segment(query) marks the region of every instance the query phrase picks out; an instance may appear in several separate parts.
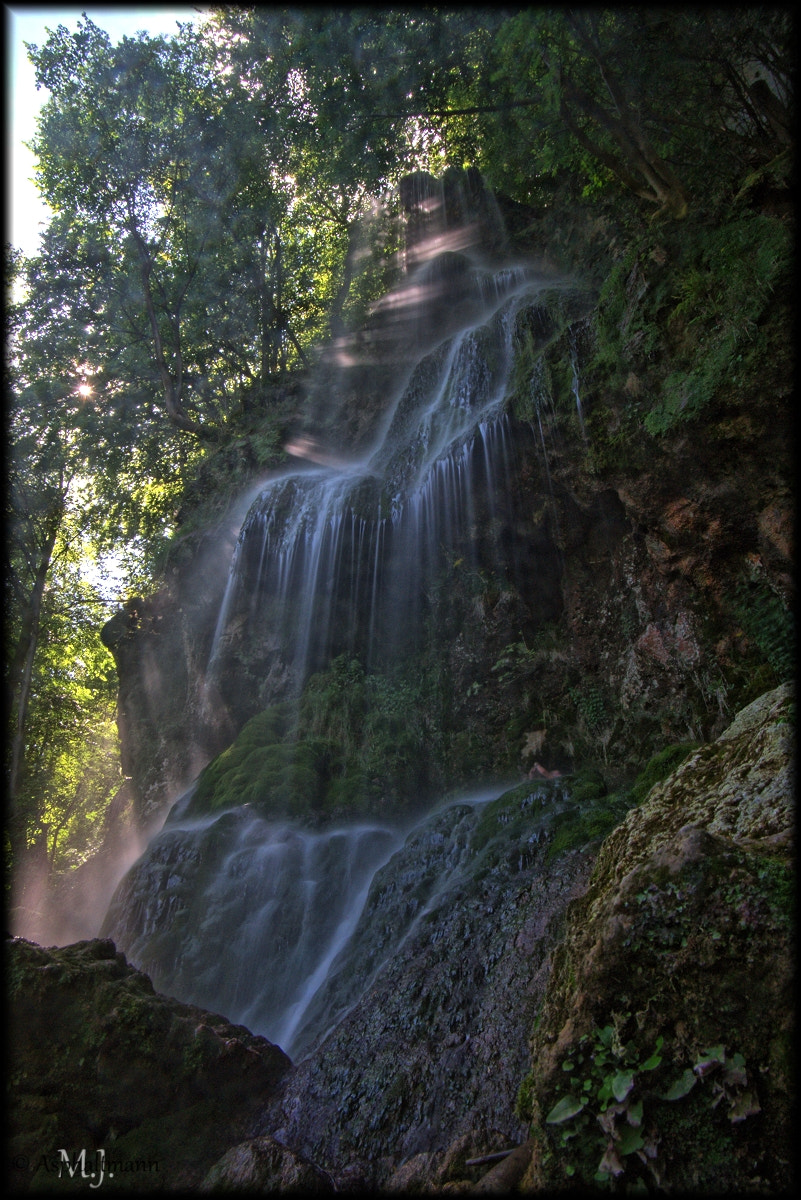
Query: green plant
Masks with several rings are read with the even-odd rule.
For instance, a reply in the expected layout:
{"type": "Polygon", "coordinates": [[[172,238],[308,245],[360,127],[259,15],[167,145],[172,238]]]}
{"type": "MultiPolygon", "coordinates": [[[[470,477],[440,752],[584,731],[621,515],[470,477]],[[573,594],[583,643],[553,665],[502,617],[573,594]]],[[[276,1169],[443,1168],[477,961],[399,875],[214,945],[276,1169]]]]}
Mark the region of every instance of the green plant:
{"type": "MultiPolygon", "coordinates": [[[[657,1036],[649,1053],[641,1050],[633,1040],[623,1042],[621,1035],[632,1015],[627,1012],[612,1015],[612,1023],[583,1036],[560,1066],[569,1088],[554,1103],[543,1120],[551,1129],[550,1139],[556,1150],[563,1155],[565,1176],[604,1185],[627,1172],[630,1163],[653,1164],[659,1154],[659,1105],[683,1100],[700,1083],[710,1110],[723,1110],[733,1125],[761,1111],[758,1098],[749,1084],[744,1056],[738,1053],[728,1055],[722,1043],[699,1050],[677,1076],[675,1068],[668,1075],[663,1064],[664,1037],[657,1036]]],[[[530,1076],[519,1088],[518,1103],[521,1114],[531,1111],[536,1082],[530,1076]]]]}
{"type": "Polygon", "coordinates": [[[653,436],[662,436],[678,424],[694,419],[712,400],[722,387],[745,382],[764,360],[766,346],[761,325],[771,296],[788,272],[791,242],[787,228],[774,217],[752,213],[741,215],[715,228],[700,226],[690,234],[683,248],[683,264],[673,278],[673,305],[665,323],[677,345],[671,359],[675,367],[663,380],[658,401],[644,417],[644,427],[653,436]]]}
{"type": "Polygon", "coordinates": [[[622,1044],[620,1033],[631,1013],[615,1014],[612,1023],[580,1039],[573,1054],[561,1064],[570,1089],[556,1101],[545,1118],[545,1124],[555,1127],[557,1146],[564,1151],[575,1138],[581,1163],[567,1162],[565,1169],[569,1177],[579,1172],[586,1178],[589,1168],[587,1160],[595,1157],[600,1148],[602,1155],[592,1176],[596,1182],[606,1182],[624,1169],[622,1159],[644,1148],[642,1078],[657,1068],[662,1061],[663,1037],[657,1037],[653,1052],[643,1059],[633,1043],[622,1044]]]}
{"type": "Polygon", "coordinates": [[[596,731],[604,724],[607,715],[603,697],[593,682],[589,682],[579,687],[572,687],[568,690],[570,696],[584,722],[591,731],[596,731]]]}
{"type": "Polygon", "coordinates": [[[637,776],[629,792],[629,799],[634,804],[639,804],[647,795],[653,786],[671,774],[692,751],[698,748],[698,743],[692,742],[682,742],[673,744],[656,753],[637,776]]]}
{"type": "Polygon", "coordinates": [[[795,664],[795,632],[792,613],[763,579],[753,580],[742,579],[735,589],[734,604],[735,612],[748,636],[760,649],[774,672],[778,681],[783,682],[792,677],[795,664]]]}
{"type": "Polygon", "coordinates": [[[590,794],[590,784],[585,792],[579,781],[579,796],[574,795],[571,779],[567,785],[570,798],[579,802],[580,807],[566,811],[555,818],[553,824],[553,836],[547,845],[546,862],[552,862],[556,857],[569,851],[605,837],[622,821],[631,804],[626,794],[590,794]]]}
{"type": "Polygon", "coordinates": [[[516,679],[522,673],[532,672],[538,664],[540,656],[536,648],[530,648],[521,636],[521,641],[507,644],[499,657],[491,668],[492,673],[497,675],[500,683],[504,684],[516,679]]]}

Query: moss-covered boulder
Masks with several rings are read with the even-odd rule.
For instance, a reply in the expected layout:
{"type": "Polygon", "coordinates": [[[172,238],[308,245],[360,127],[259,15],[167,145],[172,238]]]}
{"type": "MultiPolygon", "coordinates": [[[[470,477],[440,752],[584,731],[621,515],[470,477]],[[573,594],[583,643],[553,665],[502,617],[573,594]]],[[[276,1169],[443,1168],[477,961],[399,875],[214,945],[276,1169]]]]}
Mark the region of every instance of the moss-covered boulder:
{"type": "Polygon", "coordinates": [[[255,1107],[267,1101],[291,1063],[285,1054],[265,1039],[210,1013],[155,993],[149,978],[129,965],[110,939],[96,939],[50,950],[16,937],[7,941],[6,958],[9,985],[10,1051],[9,1098],[10,1120],[9,1157],[12,1191],[86,1188],[93,1169],[97,1174],[91,1186],[152,1191],[195,1187],[223,1152],[246,1136],[255,1107]],[[62,1159],[62,1149],[69,1156],[69,1169],[62,1159]]]}
{"type": "Polygon", "coordinates": [[[522,1185],[533,1188],[606,1185],[677,1191],[785,1191],[791,1183],[791,1041],[793,1025],[792,778],[793,696],[787,684],[746,707],[717,741],[691,753],[603,843],[586,894],[573,906],[532,1038],[532,1070],[520,1090],[519,1109],[531,1118],[535,1149],[522,1185]]]}

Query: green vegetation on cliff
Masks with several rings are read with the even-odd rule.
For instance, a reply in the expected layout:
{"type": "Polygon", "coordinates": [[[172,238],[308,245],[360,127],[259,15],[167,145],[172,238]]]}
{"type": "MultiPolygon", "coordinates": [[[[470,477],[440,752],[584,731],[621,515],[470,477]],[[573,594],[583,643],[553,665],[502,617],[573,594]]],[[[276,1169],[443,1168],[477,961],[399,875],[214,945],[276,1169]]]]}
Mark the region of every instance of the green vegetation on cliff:
{"type": "Polygon", "coordinates": [[[286,700],[250,718],[232,745],[202,772],[191,805],[192,811],[213,811],[248,803],[267,817],[290,816],[328,820],[344,816],[392,814],[402,815],[424,808],[443,785],[444,775],[428,733],[424,687],[399,678],[395,683],[384,675],[367,675],[358,661],[341,655],[326,670],[310,677],[297,704],[286,700]]]}

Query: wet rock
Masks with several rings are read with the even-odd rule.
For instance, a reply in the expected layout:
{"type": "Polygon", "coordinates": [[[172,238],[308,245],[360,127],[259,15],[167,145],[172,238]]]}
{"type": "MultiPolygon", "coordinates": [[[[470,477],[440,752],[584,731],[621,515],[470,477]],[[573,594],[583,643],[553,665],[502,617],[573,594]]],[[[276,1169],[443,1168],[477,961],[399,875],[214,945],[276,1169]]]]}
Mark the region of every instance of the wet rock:
{"type": "Polygon", "coordinates": [[[263,1136],[240,1143],[227,1151],[211,1169],[199,1187],[200,1192],[236,1191],[305,1193],[334,1191],[334,1183],[330,1176],[316,1167],[301,1155],[296,1154],[270,1136],[263,1136]]]}
{"type": "MultiPolygon", "coordinates": [[[[317,1029],[334,1026],[321,1044],[298,1050],[298,1062],[277,1099],[266,1108],[259,1125],[333,1173],[344,1163],[360,1163],[372,1186],[400,1189],[456,1182],[454,1145],[467,1136],[474,1154],[502,1149],[525,1139],[525,1126],[514,1113],[515,1096],[527,1063],[527,1028],[542,998],[565,907],[585,886],[593,855],[578,848],[546,863],[547,839],[531,840],[567,804],[556,783],[518,787],[482,809],[457,804],[423,824],[376,877],[349,952],[333,968],[313,1018],[317,1029]]],[[[481,1172],[466,1173],[475,1182],[481,1172]]]]}

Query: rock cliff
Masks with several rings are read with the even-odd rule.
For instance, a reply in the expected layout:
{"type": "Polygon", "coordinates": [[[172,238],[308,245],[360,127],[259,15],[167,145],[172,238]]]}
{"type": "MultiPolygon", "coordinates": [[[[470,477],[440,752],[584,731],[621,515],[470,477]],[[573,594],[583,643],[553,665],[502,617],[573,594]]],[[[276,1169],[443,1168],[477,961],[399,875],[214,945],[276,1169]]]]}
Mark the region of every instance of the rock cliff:
{"type": "MultiPolygon", "coordinates": [[[[159,995],[106,939],[48,951],[16,938],[7,945],[12,1005],[12,1163],[29,1162],[43,1185],[62,1145],[127,1162],[163,1162],[160,1187],[296,1189],[493,1190],[643,1185],[670,1192],[783,1193],[792,1183],[794,705],[792,689],[783,685],[746,706],[715,741],[692,750],[598,845],[599,796],[576,803],[580,779],[520,786],[483,805],[451,805],[422,824],[376,876],[350,949],[335,963],[317,1003],[316,1036],[292,1065],[280,1050],[238,1025],[159,995]]],[[[131,1171],[127,1185],[145,1187],[144,1174],[131,1171]]]]}
{"type": "MultiPolygon", "coordinates": [[[[696,404],[693,380],[707,369],[706,310],[688,316],[682,283],[695,257],[723,275],[727,266],[716,240],[786,236],[781,222],[756,214],[719,231],[655,227],[628,242],[611,220],[575,219],[569,254],[556,216],[529,227],[511,257],[477,269],[465,249],[421,265],[413,296],[426,289],[432,322],[398,289],[364,326],[325,351],[322,368],[297,383],[295,426],[279,403],[264,409],[264,427],[208,459],[186,508],[184,554],[159,594],[130,603],[103,631],[121,674],[119,719],[124,761],[143,824],[154,820],[204,763],[233,741],[246,722],[309,682],[296,674],[277,616],[255,596],[265,584],[259,535],[242,555],[247,584],[222,633],[219,667],[211,681],[207,667],[238,521],[197,538],[189,532],[202,498],[230,493],[232,465],[243,497],[268,471],[285,472],[294,460],[281,450],[265,461],[254,450],[261,443],[315,446],[316,460],[348,463],[388,417],[381,404],[414,361],[406,337],[414,325],[420,353],[451,309],[441,294],[458,275],[456,292],[524,269],[542,273],[540,290],[515,310],[511,361],[502,365],[484,330],[476,334],[470,404],[490,380],[502,380],[502,425],[472,450],[457,440],[436,466],[443,480],[415,500],[421,511],[442,507],[470,473],[473,485],[463,513],[440,513],[432,541],[439,561],[422,573],[423,533],[409,541],[404,622],[388,620],[370,662],[363,641],[381,614],[370,589],[378,550],[362,562],[346,541],[335,571],[357,580],[324,620],[315,611],[310,627],[333,631],[309,670],[325,672],[342,652],[357,659],[394,698],[397,723],[415,743],[402,749],[423,764],[429,794],[531,765],[531,746],[561,766],[601,762],[613,786],[634,776],[651,754],[675,741],[714,739],[737,709],[792,673],[793,442],[788,399],[792,381],[787,282],[780,270],[762,290],[754,344],[720,370],[696,404]],[[420,636],[389,649],[413,614],[421,621],[420,636]],[[686,371],[686,397],[673,403],[679,364],[686,371]]],[[[367,478],[351,505],[360,544],[380,537],[432,419],[414,408],[422,433],[400,428],[410,418],[401,405],[394,419],[407,445],[373,464],[386,483],[367,478]]],[[[396,802],[390,737],[381,746],[387,795],[372,787],[371,812],[396,802]]],[[[438,367],[437,351],[413,369],[420,386],[438,367]]],[[[316,714],[316,733],[335,741],[337,734],[316,714]]],[[[254,532],[273,518],[252,512],[254,532]]],[[[451,409],[467,403],[455,383],[451,409]]]]}
{"type": "Polygon", "coordinates": [[[753,701],[716,740],[688,758],[604,841],[586,892],[570,913],[565,938],[555,958],[546,999],[532,1032],[532,1071],[522,1090],[522,1107],[532,1114],[536,1146],[523,1185],[538,1189],[617,1180],[673,1191],[784,1192],[793,1180],[792,1113],[793,1109],[794,767],[795,702],[788,686],[753,701]]]}

